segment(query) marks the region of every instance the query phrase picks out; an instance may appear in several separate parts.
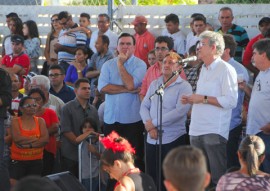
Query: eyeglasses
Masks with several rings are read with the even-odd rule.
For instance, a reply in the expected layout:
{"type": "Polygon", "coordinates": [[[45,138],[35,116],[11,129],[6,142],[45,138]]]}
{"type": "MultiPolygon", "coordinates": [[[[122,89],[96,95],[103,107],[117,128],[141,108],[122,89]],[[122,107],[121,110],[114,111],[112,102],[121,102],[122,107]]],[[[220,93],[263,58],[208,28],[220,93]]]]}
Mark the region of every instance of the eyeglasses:
{"type": "Polygon", "coordinates": [[[58,22],[60,20],[58,19],[51,19],[51,23],[58,22]]]}
{"type": "Polygon", "coordinates": [[[42,99],[43,98],[39,97],[36,98],[33,97],[31,98],[38,102],[42,100],[42,99]]]}
{"type": "Polygon", "coordinates": [[[60,74],[56,73],[57,74],[49,74],[49,77],[54,78],[52,77],[56,77],[56,78],[64,74],[60,74]]]}
{"type": "Polygon", "coordinates": [[[37,107],[37,104],[26,104],[21,107],[25,108],[29,108],[33,107],[33,108],[37,107]]]}
{"type": "Polygon", "coordinates": [[[208,45],[209,47],[209,44],[201,42],[200,41],[197,45],[197,48],[199,48],[203,46],[207,46],[208,45]]]}
{"type": "Polygon", "coordinates": [[[159,50],[164,51],[170,50],[166,47],[157,47],[156,46],[155,51],[161,51],[159,50]]]}

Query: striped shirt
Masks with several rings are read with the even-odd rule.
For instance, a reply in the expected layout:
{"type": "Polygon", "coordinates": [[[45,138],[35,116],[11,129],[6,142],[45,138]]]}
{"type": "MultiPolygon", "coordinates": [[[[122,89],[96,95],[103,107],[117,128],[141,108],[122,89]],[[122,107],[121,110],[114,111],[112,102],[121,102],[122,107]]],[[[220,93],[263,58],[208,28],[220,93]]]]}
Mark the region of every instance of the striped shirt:
{"type": "MultiPolygon", "coordinates": [[[[58,39],[58,43],[62,45],[63,46],[74,48],[78,47],[79,46],[85,46],[86,44],[87,38],[85,33],[80,31],[68,33],[69,34],[64,34],[70,29],[62,29],[60,32],[58,39]]],[[[75,60],[75,55],[67,52],[61,51],[59,51],[58,54],[58,62],[64,61],[70,64],[71,62],[75,60]]],[[[73,27],[71,28],[76,28],[77,26],[77,24],[73,27]]]]}
{"type": "MultiPolygon", "coordinates": [[[[238,25],[233,24],[231,28],[227,31],[227,34],[230,34],[234,36],[234,40],[237,42],[237,46],[235,54],[234,59],[239,62],[242,63],[242,58],[243,50],[247,45],[249,41],[249,38],[247,33],[245,29],[242,27],[238,25]]],[[[222,32],[222,28],[221,27],[216,31],[222,34],[225,34],[222,32]]]]}

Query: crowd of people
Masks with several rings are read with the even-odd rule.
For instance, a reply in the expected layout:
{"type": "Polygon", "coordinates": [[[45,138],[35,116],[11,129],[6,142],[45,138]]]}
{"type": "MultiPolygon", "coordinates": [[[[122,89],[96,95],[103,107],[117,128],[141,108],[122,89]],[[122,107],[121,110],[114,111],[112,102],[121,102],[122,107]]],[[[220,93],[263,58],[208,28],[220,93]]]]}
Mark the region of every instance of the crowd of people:
{"type": "Polygon", "coordinates": [[[37,24],[32,19],[24,22],[14,12],[5,16],[10,32],[3,40],[0,73],[0,190],[8,191],[21,185],[19,181],[30,175],[46,176],[58,172],[69,171],[78,178],[82,177],[82,183],[87,190],[124,190],[128,191],[141,190],[188,190],[200,191],[205,189],[225,191],[241,189],[245,186],[250,190],[270,190],[270,111],[269,87],[270,50],[270,17],[263,17],[258,23],[260,34],[250,40],[244,28],[233,23],[233,10],[228,7],[222,7],[219,12],[220,28],[213,29],[202,12],[191,14],[191,31],[186,37],[179,27],[179,17],[172,13],[166,16],[164,20],[165,27],[160,36],[154,36],[147,28],[148,21],[145,16],[137,15],[131,23],[134,27],[135,34],[124,33],[116,34],[110,28],[110,17],[106,14],[99,14],[97,20],[98,29],[94,32],[89,28],[91,17],[86,12],[80,15],[79,25],[73,21],[72,15],[65,11],[51,16],[51,32],[48,34],[44,54],[46,59],[40,72],[37,67],[37,62],[40,55],[40,42],[37,24]],[[191,56],[197,57],[186,64],[183,60],[191,56]],[[81,143],[83,153],[78,156],[78,147],[81,143]],[[83,166],[79,170],[79,160],[83,166]],[[104,133],[105,138],[98,138],[104,133]],[[88,172],[91,165],[92,172],[88,172]],[[244,114],[248,112],[247,119],[244,114]],[[109,180],[108,175],[114,180],[109,180]]]}

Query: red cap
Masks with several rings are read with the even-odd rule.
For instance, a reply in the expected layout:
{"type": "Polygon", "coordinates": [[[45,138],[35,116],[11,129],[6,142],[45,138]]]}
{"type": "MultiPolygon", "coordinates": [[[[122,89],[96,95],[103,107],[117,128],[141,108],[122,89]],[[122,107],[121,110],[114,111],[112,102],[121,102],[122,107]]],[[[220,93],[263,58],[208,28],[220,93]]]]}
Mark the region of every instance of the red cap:
{"type": "Polygon", "coordinates": [[[136,25],[140,23],[145,23],[146,24],[148,22],[146,18],[147,17],[141,16],[136,16],[134,20],[134,21],[131,22],[132,25],[136,25]]]}

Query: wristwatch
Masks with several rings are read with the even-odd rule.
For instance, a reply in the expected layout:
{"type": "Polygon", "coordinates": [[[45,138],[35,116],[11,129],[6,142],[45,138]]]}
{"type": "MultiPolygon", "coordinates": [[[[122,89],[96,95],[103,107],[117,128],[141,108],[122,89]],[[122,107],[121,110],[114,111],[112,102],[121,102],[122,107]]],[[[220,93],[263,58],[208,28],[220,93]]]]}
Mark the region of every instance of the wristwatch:
{"type": "Polygon", "coordinates": [[[205,95],[204,98],[203,103],[206,104],[208,103],[208,96],[205,95]]]}

